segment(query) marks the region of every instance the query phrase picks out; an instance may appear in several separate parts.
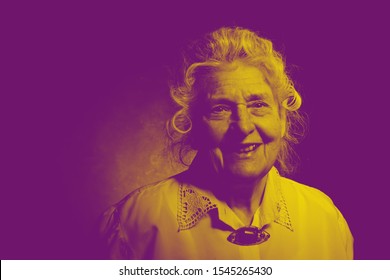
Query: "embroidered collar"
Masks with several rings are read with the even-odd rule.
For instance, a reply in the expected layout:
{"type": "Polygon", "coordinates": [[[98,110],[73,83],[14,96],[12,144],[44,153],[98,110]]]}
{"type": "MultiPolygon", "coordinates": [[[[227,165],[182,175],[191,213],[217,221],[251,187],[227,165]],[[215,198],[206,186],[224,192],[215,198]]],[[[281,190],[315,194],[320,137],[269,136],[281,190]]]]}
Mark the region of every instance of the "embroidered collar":
{"type": "MultiPolygon", "coordinates": [[[[181,183],[178,192],[178,217],[179,231],[189,229],[193,227],[208,213],[214,209],[218,209],[218,219],[235,229],[244,226],[241,221],[237,218],[227,204],[218,200],[212,193],[185,183],[181,183]]],[[[256,211],[253,218],[252,225],[261,228],[273,222],[277,223],[285,227],[291,231],[295,231],[293,229],[286,202],[283,195],[280,184],[280,176],[276,168],[272,168],[268,174],[268,176],[263,200],[260,206],[256,211]]]]}

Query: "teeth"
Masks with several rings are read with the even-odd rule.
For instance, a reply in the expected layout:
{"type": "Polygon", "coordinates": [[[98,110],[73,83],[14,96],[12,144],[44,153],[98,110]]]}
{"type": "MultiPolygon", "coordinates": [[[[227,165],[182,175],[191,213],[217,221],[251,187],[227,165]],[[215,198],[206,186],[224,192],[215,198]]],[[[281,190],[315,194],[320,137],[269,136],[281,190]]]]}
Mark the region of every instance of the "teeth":
{"type": "Polygon", "coordinates": [[[254,145],[251,145],[245,148],[240,149],[239,152],[242,152],[240,153],[244,152],[248,152],[252,151],[256,148],[256,144],[252,144],[254,145]]]}

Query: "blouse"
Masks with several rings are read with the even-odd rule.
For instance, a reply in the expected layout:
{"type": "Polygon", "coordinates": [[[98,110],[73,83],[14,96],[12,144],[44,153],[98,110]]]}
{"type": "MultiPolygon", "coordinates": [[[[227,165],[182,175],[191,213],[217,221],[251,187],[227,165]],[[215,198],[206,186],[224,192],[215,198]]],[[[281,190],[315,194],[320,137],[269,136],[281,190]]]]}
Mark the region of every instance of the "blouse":
{"type": "Polygon", "coordinates": [[[328,196],[316,189],[282,177],[274,166],[268,174],[262,202],[254,214],[251,224],[252,228],[258,229],[262,239],[260,243],[252,245],[239,245],[228,240],[233,232],[246,226],[226,203],[217,199],[212,192],[186,182],[185,177],[186,172],[159,182],[142,187],[134,191],[104,213],[100,228],[101,235],[105,244],[107,258],[114,259],[229,259],[269,259],[273,260],[284,259],[353,259],[353,238],[345,219],[328,196]]]}

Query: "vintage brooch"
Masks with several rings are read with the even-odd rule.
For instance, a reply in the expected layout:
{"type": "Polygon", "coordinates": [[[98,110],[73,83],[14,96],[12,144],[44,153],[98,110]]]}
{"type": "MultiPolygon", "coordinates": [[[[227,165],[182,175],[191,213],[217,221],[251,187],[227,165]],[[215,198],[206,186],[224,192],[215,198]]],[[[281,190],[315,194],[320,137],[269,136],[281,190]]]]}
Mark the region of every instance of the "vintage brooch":
{"type": "Polygon", "coordinates": [[[249,227],[243,227],[238,229],[234,231],[228,236],[227,240],[232,243],[234,244],[246,246],[260,244],[267,241],[270,237],[270,234],[264,230],[263,229],[252,226],[247,226],[249,227]]]}

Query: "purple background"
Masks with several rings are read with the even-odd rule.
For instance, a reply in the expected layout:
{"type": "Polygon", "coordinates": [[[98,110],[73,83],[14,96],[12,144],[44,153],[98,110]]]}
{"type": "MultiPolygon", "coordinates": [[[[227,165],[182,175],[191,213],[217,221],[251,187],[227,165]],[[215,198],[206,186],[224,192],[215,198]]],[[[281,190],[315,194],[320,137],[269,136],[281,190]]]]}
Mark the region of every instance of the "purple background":
{"type": "Polygon", "coordinates": [[[387,8],[376,5],[357,4],[345,6],[341,3],[281,4],[264,4],[270,1],[256,1],[252,4],[237,1],[233,4],[205,5],[195,1],[184,1],[179,5],[169,5],[162,1],[157,4],[139,4],[87,3],[83,1],[56,3],[52,1],[6,3],[2,1],[0,9],[1,46],[0,77],[1,180],[0,259],[92,259],[96,256],[93,243],[94,226],[100,213],[135,187],[161,178],[175,171],[175,166],[161,165],[161,158],[154,155],[161,150],[162,118],[169,115],[167,82],[170,69],[175,69],[180,59],[180,51],[190,41],[221,26],[238,25],[258,31],[275,43],[276,48],[284,54],[297,87],[304,97],[303,109],[311,117],[309,134],[298,149],[302,162],[300,170],[293,178],[320,189],[329,195],[345,216],[355,237],[355,256],[359,259],[390,259],[389,184],[386,180],[389,157],[388,138],[389,53],[387,8]]]}

